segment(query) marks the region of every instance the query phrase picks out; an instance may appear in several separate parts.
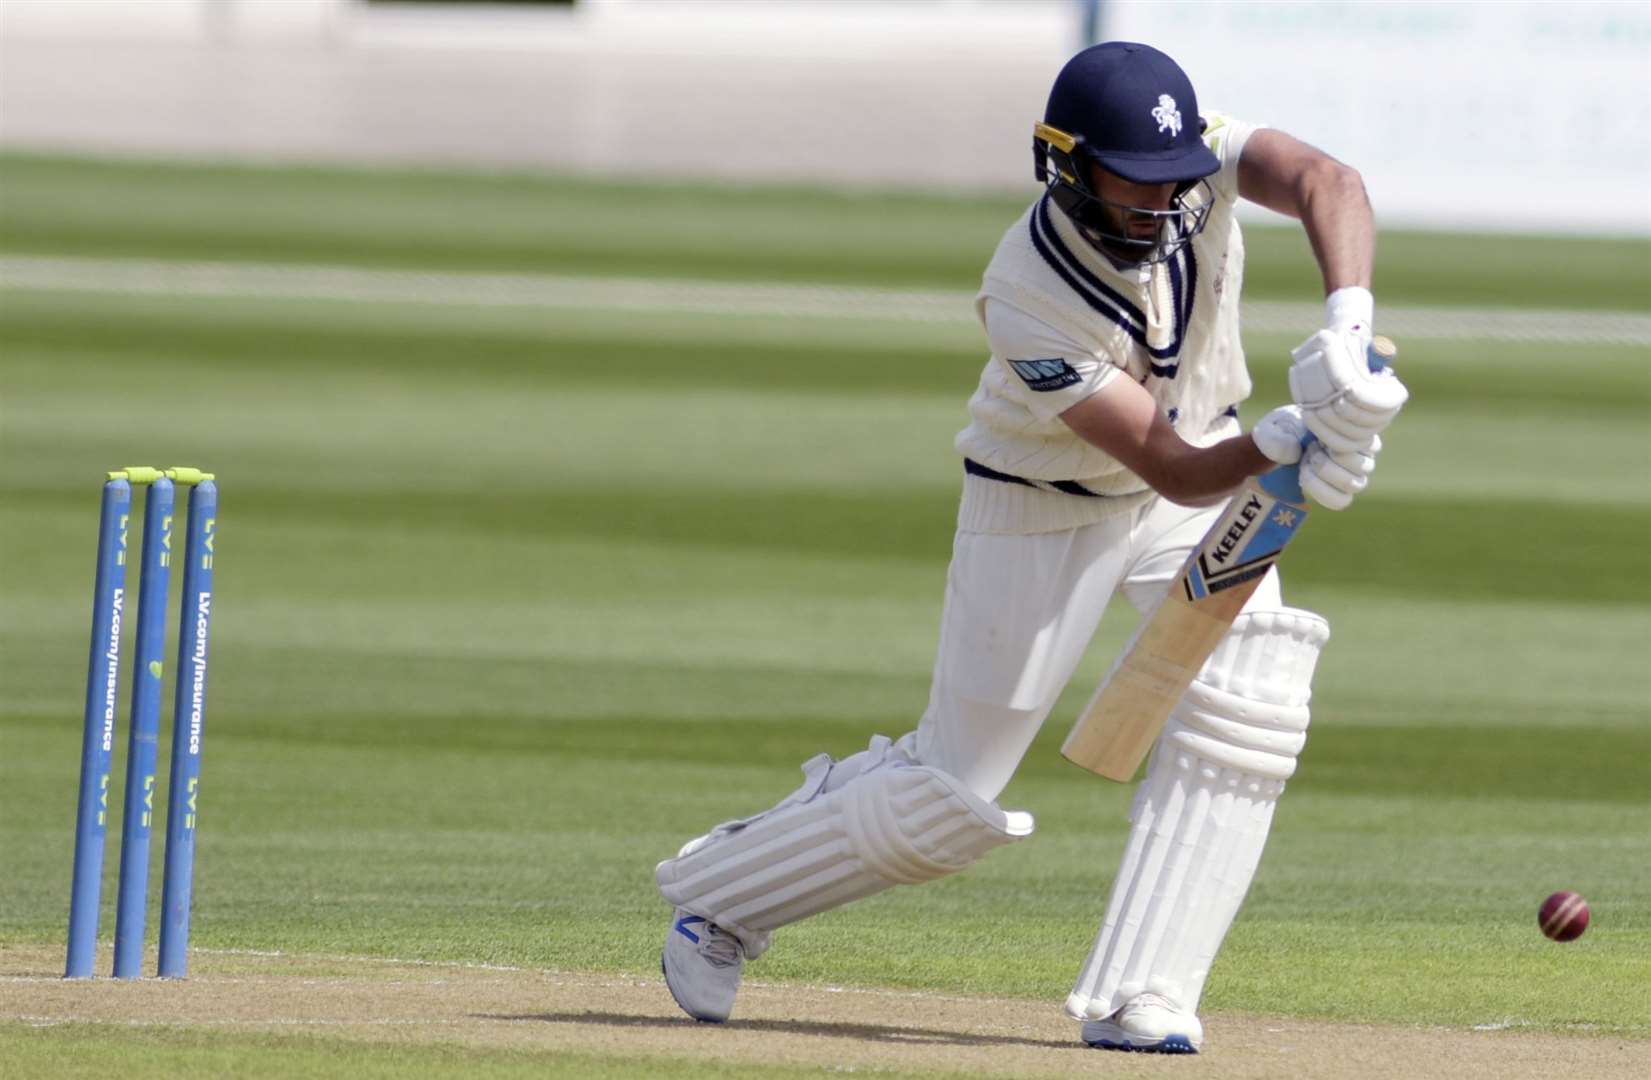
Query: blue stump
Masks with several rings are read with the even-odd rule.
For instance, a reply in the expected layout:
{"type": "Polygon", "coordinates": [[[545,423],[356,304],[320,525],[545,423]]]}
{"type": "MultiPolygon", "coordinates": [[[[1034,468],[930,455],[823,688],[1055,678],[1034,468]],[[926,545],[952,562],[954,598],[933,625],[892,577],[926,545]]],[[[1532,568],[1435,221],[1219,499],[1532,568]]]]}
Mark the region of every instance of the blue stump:
{"type": "Polygon", "coordinates": [[[116,978],[139,977],[144,944],[149,854],[156,789],[157,747],[164,666],[163,661],[175,487],[170,479],[160,475],[150,483],[145,502],[142,576],[139,589],[136,648],[122,830],[113,973],[116,978]]]}
{"type": "Polygon", "coordinates": [[[105,843],[112,754],[116,724],[121,633],[125,604],[127,530],[131,508],[131,486],[125,478],[113,478],[103,487],[95,579],[93,611],[79,790],[65,977],[76,978],[92,977],[98,928],[102,869],[105,843]]]}
{"type": "Polygon", "coordinates": [[[208,635],[211,615],[218,490],[212,480],[203,480],[193,488],[189,501],[170,770],[158,975],[169,979],[186,977],[187,958],[207,667],[208,635]]]}

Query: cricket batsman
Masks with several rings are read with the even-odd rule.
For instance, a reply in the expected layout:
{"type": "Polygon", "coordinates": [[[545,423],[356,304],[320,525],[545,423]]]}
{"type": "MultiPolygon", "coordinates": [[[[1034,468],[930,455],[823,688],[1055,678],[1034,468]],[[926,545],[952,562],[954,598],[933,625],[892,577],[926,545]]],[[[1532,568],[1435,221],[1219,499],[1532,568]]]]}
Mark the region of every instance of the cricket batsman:
{"type": "MultiPolygon", "coordinates": [[[[1235,486],[1280,464],[1299,464],[1302,490],[1320,505],[1340,511],[1368,485],[1386,429],[1408,396],[1392,371],[1370,372],[1374,219],[1358,172],[1287,134],[1200,109],[1190,80],[1170,57],[1144,44],[1109,42],[1081,51],[1060,70],[1032,143],[1041,193],[1005,234],[986,269],[975,307],[991,350],[957,443],[965,474],[929,701],[916,730],[838,761],[822,753],[803,764],[804,783],[768,810],[718,825],[657,866],[658,887],[674,907],[661,960],[668,989],[688,1015],[711,1022],[730,1016],[744,964],[765,952],[779,927],[898,885],[925,882],[963,869],[995,847],[1032,834],[1032,816],[994,803],[1063,690],[1115,592],[1144,612],[1160,598],[1235,486]],[[1292,352],[1292,400],[1243,433],[1237,407],[1251,392],[1238,321],[1245,250],[1233,209],[1241,197],[1301,221],[1323,278],[1325,323],[1292,352]]],[[[1204,1041],[1197,1008],[1212,962],[1256,872],[1277,803],[1306,738],[1308,686],[1329,626],[1318,614],[1285,606],[1276,570],[1269,571],[1170,717],[1133,803],[1131,835],[1094,945],[1064,1006],[1091,1047],[1193,1053],[1204,1041]]]]}

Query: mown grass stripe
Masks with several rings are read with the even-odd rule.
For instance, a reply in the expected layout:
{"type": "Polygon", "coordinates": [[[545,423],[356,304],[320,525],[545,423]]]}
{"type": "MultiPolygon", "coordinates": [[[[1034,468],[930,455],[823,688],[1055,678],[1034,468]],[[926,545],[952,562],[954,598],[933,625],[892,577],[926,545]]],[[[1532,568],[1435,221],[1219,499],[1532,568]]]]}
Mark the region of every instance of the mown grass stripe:
{"type": "MultiPolygon", "coordinates": [[[[839,286],[721,283],[653,278],[511,273],[432,272],[307,265],[11,255],[0,258],[0,288],[66,290],[150,295],[520,307],[776,317],[852,318],[901,322],[966,323],[974,319],[971,294],[962,291],[839,286]]],[[[1401,337],[1588,344],[1651,344],[1651,317],[1634,313],[1397,306],[1383,306],[1380,314],[1382,331],[1401,337]]],[[[1258,333],[1287,332],[1314,325],[1323,314],[1317,304],[1251,300],[1243,310],[1247,329],[1258,333]]]]}

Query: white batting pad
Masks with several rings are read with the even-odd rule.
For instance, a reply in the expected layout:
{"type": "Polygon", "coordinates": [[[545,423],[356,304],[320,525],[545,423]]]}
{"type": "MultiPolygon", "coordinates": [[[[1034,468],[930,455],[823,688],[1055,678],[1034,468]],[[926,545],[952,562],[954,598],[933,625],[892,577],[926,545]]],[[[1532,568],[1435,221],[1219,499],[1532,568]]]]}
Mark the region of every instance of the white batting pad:
{"type": "Polygon", "coordinates": [[[714,922],[760,950],[771,930],[897,885],[925,882],[962,870],[995,846],[1032,834],[1034,821],[1028,813],[1004,810],[971,794],[959,781],[938,769],[889,760],[828,792],[822,783],[806,802],[784,802],[773,811],[720,830],[680,855],[657,864],[656,879],[663,895],[674,904],[714,922]]]}
{"type": "Polygon", "coordinates": [[[1211,963],[1255,875],[1276,804],[1305,741],[1310,680],[1329,627],[1321,617],[1300,609],[1247,612],[1237,619],[1165,726],[1132,811],[1133,827],[1101,930],[1065,1007],[1069,1015],[1080,1020],[1105,1018],[1141,992],[1161,993],[1188,1012],[1195,1012],[1211,963]]]}

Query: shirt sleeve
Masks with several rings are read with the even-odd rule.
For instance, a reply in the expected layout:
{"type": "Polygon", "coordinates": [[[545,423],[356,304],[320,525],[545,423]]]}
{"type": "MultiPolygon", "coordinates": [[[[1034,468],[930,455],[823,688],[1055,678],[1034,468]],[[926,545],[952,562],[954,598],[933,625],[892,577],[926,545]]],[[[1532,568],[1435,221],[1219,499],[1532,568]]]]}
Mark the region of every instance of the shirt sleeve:
{"type": "Polygon", "coordinates": [[[1219,196],[1230,201],[1238,199],[1238,167],[1244,146],[1252,134],[1266,125],[1244,122],[1222,113],[1209,113],[1202,117],[1204,125],[1203,138],[1206,144],[1221,162],[1221,168],[1209,179],[1219,196]]]}
{"type": "Polygon", "coordinates": [[[1051,420],[1097,391],[1120,373],[1120,369],[1059,330],[1005,302],[987,296],[983,306],[983,320],[993,355],[992,364],[1001,365],[1005,377],[1000,383],[1006,395],[1043,421],[1051,420]]]}

